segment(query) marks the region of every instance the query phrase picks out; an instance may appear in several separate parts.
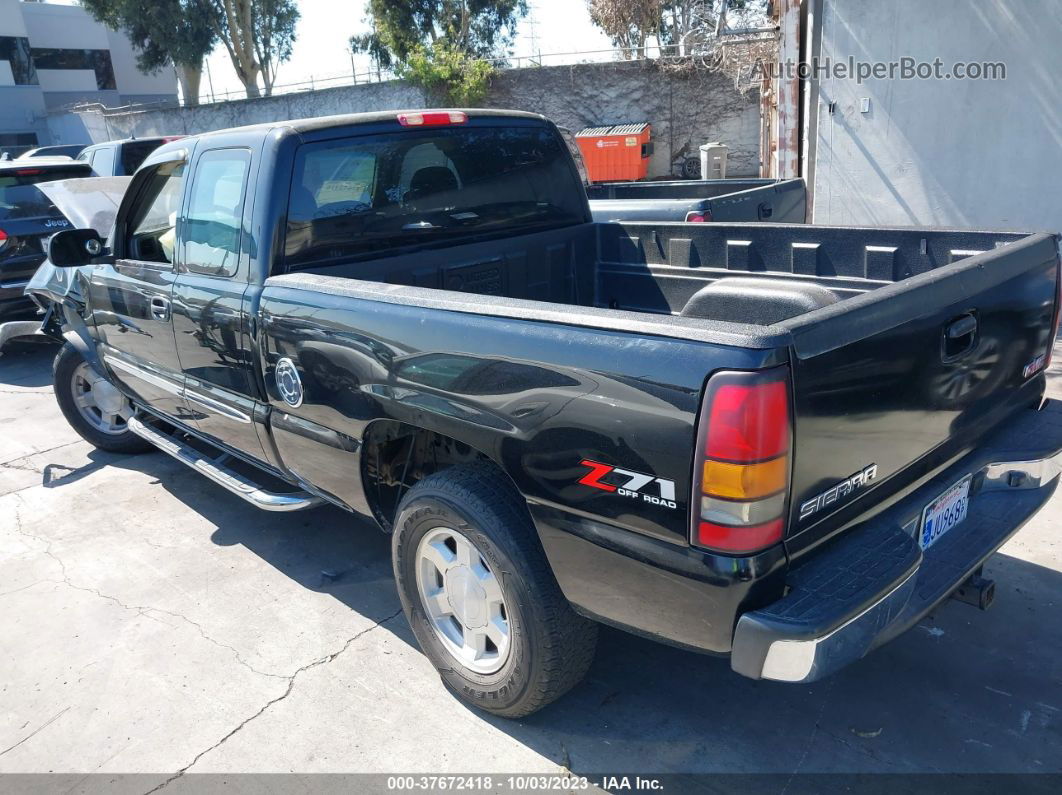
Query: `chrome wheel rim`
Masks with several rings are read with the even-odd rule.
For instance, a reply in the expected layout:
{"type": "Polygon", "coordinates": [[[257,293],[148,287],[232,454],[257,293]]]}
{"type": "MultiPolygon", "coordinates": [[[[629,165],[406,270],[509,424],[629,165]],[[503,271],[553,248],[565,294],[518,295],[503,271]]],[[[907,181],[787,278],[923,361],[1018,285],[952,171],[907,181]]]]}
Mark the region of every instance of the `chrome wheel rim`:
{"type": "Polygon", "coordinates": [[[421,603],[432,629],[448,653],[463,666],[479,674],[490,674],[500,670],[508,659],[511,646],[509,615],[498,578],[468,538],[452,528],[436,527],[425,534],[420,541],[416,554],[416,580],[421,603]]]}
{"type": "Polygon", "coordinates": [[[127,422],[133,413],[132,405],[122,393],[108,381],[97,373],[86,363],[82,363],[74,370],[71,380],[71,390],[74,404],[82,418],[94,429],[107,435],[119,435],[127,431],[127,422]]]}

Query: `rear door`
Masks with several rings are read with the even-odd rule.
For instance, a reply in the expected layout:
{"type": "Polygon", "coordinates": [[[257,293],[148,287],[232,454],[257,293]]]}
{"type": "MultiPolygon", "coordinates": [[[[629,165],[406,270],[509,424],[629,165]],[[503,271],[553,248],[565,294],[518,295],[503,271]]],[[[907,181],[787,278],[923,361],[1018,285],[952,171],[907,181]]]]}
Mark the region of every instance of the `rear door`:
{"type": "Polygon", "coordinates": [[[256,417],[261,414],[248,325],[250,299],[248,295],[251,202],[247,200],[248,186],[253,180],[252,166],[258,166],[251,149],[239,146],[225,146],[226,138],[218,135],[210,140],[211,149],[198,149],[193,165],[189,197],[180,229],[179,274],[174,290],[173,315],[178,357],[186,377],[186,397],[201,432],[238,451],[260,459],[264,452],[258,435],[256,417]]]}
{"type": "Polygon", "coordinates": [[[174,265],[175,230],[183,196],[186,170],[185,152],[174,153],[174,158],[148,167],[134,178],[124,199],[112,243],[115,254],[114,264],[94,264],[89,291],[89,305],[97,333],[100,355],[118,381],[144,405],[161,414],[185,423],[191,419],[183,398],[184,378],[177,355],[172,322],[172,291],[176,273],[174,265]]]}

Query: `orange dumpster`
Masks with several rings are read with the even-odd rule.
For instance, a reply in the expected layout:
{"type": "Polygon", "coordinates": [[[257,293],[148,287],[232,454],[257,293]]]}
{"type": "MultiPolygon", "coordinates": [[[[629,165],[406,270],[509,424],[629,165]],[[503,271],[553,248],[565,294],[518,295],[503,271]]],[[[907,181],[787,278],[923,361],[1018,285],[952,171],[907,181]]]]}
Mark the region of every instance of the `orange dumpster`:
{"type": "Polygon", "coordinates": [[[583,156],[591,182],[628,181],[643,179],[648,176],[649,158],[653,150],[651,139],[651,126],[648,122],[620,125],[586,128],[576,134],[575,139],[583,156]]]}

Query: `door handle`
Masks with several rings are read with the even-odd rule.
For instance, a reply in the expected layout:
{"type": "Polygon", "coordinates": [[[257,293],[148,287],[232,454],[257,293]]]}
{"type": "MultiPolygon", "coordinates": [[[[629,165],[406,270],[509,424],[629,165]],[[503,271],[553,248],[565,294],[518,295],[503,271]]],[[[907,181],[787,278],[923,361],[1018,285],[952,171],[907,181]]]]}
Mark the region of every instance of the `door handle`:
{"type": "Polygon", "coordinates": [[[151,317],[156,320],[164,322],[169,320],[170,316],[170,303],[168,299],[160,296],[151,297],[150,305],[151,317]]]}

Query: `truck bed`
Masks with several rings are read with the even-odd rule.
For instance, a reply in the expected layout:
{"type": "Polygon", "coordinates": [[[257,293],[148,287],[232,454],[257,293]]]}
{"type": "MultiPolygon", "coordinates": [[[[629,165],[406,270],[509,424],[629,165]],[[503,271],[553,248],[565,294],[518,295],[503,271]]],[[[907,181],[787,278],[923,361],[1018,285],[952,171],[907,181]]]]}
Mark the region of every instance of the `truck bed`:
{"type": "MultiPolygon", "coordinates": [[[[596,368],[585,346],[613,345],[632,352],[630,361],[609,357],[609,378],[645,377],[645,353],[656,346],[685,359],[698,383],[714,369],[750,367],[749,351],[758,362],[789,362],[792,372],[796,431],[788,540],[794,553],[819,542],[887,494],[929,477],[1016,410],[1036,402],[1042,390],[1042,367],[1054,310],[1058,253],[1055,235],[910,229],[877,229],[761,224],[588,224],[563,229],[273,277],[266,281],[262,304],[282,335],[300,338],[300,326],[336,322],[327,332],[387,338],[401,349],[431,350],[430,338],[408,346],[408,330],[385,319],[397,314],[422,324],[437,324],[447,347],[485,358],[514,355],[534,368],[557,371],[557,357],[579,362],[579,368],[596,368]],[[856,499],[830,503],[801,517],[801,505],[870,466],[876,466],[876,480],[856,499]],[[528,333],[569,340],[564,345],[524,348],[515,341],[528,333]],[[311,318],[291,314],[299,302],[330,309],[311,318]],[[443,332],[457,316],[468,338],[443,332]],[[968,324],[974,329],[969,336],[948,337],[968,324]],[[667,339],[696,344],[683,348],[664,345],[667,339]],[[373,330],[374,312],[388,328],[373,330]]],[[[685,413],[670,443],[681,448],[680,460],[692,460],[693,413],[685,413]]],[[[668,379],[660,382],[666,402],[681,403],[701,387],[668,379]]],[[[669,516],[663,524],[678,537],[683,523],[669,516]]],[[[650,527],[643,517],[626,517],[629,527],[650,527]]],[[[469,396],[469,402],[482,412],[481,400],[469,396]]]]}
{"type": "Polygon", "coordinates": [[[783,181],[763,180],[715,180],[695,182],[641,183],[627,183],[619,185],[591,186],[587,189],[591,212],[596,222],[681,222],[693,217],[696,221],[734,222],[805,223],[807,200],[805,184],[801,178],[783,181]]]}

